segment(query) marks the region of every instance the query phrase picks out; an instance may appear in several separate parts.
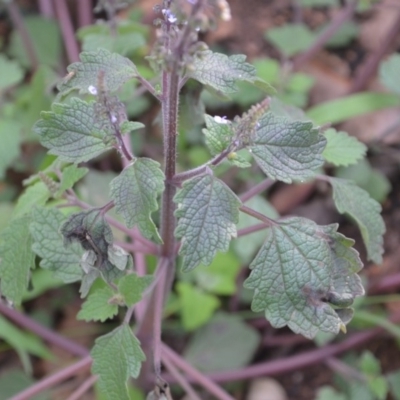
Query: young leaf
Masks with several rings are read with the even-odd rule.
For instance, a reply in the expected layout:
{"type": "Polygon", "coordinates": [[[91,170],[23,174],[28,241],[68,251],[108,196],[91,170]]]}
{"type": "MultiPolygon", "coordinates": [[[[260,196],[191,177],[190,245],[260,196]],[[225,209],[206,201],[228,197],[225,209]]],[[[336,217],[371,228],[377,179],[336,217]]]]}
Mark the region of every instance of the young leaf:
{"type": "Polygon", "coordinates": [[[238,221],[240,201],[232,191],[221,181],[211,175],[207,174],[192,179],[185,182],[182,189],[175,196],[174,201],[179,205],[175,215],[179,219],[175,234],[176,238],[183,238],[180,252],[183,256],[183,271],[189,271],[201,263],[209,265],[218,251],[227,251],[231,237],[236,237],[236,229],[235,225],[238,221]]]}
{"type": "Polygon", "coordinates": [[[207,293],[187,282],[178,282],[177,287],[181,309],[181,317],[183,326],[186,331],[192,331],[198,328],[208,322],[220,304],[219,298],[214,295],[207,293]]]}
{"type": "Polygon", "coordinates": [[[313,125],[311,122],[291,121],[285,118],[276,116],[270,112],[267,112],[259,119],[255,129],[254,136],[249,147],[256,161],[260,167],[269,177],[289,183],[293,180],[301,180],[311,178],[314,174],[314,170],[321,166],[323,163],[322,153],[326,145],[326,140],[313,125]]]}
{"type": "Polygon", "coordinates": [[[214,156],[220,153],[228,147],[232,140],[234,133],[231,128],[230,121],[225,120],[219,117],[212,117],[208,115],[205,115],[205,119],[206,127],[203,131],[205,138],[206,144],[210,151],[213,156],[214,156]]]}
{"type": "Polygon", "coordinates": [[[130,400],[127,391],[127,381],[129,377],[136,377],[139,375],[141,364],[146,358],[137,339],[133,334],[128,324],[124,324],[109,333],[96,339],[94,347],[91,352],[93,360],[92,370],[93,374],[99,375],[99,388],[108,400],[130,400]]]}
{"type": "Polygon", "coordinates": [[[108,319],[116,315],[118,311],[118,304],[111,304],[109,301],[115,294],[109,286],[104,287],[99,289],[90,294],[87,300],[83,303],[82,308],[77,315],[77,319],[89,321],[99,321],[103,322],[108,319]]]}
{"type": "Polygon", "coordinates": [[[54,271],[54,276],[66,283],[78,281],[82,278],[83,272],[80,266],[80,262],[82,255],[82,251],[78,245],[74,244],[66,248],[63,243],[63,238],[59,230],[61,225],[65,220],[64,216],[58,209],[54,208],[35,207],[32,211],[32,222],[29,228],[33,238],[33,242],[32,249],[38,256],[42,258],[40,265],[42,268],[54,271]]]}
{"type": "Polygon", "coordinates": [[[35,256],[31,249],[32,241],[31,235],[29,231],[29,227],[30,219],[29,215],[24,215],[13,220],[11,224],[0,233],[0,286],[2,295],[16,304],[20,304],[25,291],[28,285],[30,269],[34,267],[35,256]]]}
{"type": "Polygon", "coordinates": [[[158,209],[157,197],[164,189],[164,175],[160,168],[159,163],[147,158],[138,158],[133,163],[123,170],[119,176],[110,183],[111,197],[115,201],[116,211],[122,215],[128,227],[132,227],[137,225],[142,234],[149,239],[154,238],[159,242],[161,242],[157,229],[151,218],[151,213],[158,209]]]}
{"type": "Polygon", "coordinates": [[[327,144],[322,154],[325,160],[337,166],[347,166],[351,164],[355,164],[357,161],[365,156],[367,150],[366,146],[354,137],[350,136],[345,132],[339,132],[332,128],[326,131],[324,135],[327,140],[327,144]]]}
{"type": "Polygon", "coordinates": [[[13,213],[13,218],[18,217],[23,215],[28,214],[32,211],[32,207],[37,206],[43,206],[47,201],[50,197],[50,191],[44,183],[40,181],[28,187],[23,194],[19,197],[13,213]]]}
{"type": "Polygon", "coordinates": [[[400,67],[400,55],[396,53],[390,56],[386,61],[382,62],[379,69],[379,73],[380,79],[387,89],[399,95],[400,95],[400,85],[399,81],[400,67]]]}
{"type": "Polygon", "coordinates": [[[335,310],[330,304],[346,310],[356,296],[362,295],[364,291],[356,273],[363,267],[356,251],[351,248],[353,241],[336,232],[337,225],[319,226],[309,220],[302,218],[288,218],[279,225],[273,226],[267,230],[267,237],[260,251],[250,265],[252,271],[244,286],[255,290],[252,305],[253,311],[265,311],[266,318],[277,328],[287,325],[296,333],[300,333],[309,338],[313,338],[318,331],[338,333],[344,326],[348,319],[347,313],[343,313],[345,318],[341,319],[341,310],[335,310]]]}
{"type": "Polygon", "coordinates": [[[72,188],[75,184],[77,182],[85,176],[89,171],[87,168],[80,168],[75,165],[70,165],[63,169],[62,174],[59,190],[60,194],[67,190],[72,188]]]}
{"type": "Polygon", "coordinates": [[[188,72],[188,76],[208,86],[217,91],[228,95],[237,92],[236,81],[246,81],[268,92],[273,92],[272,87],[261,79],[257,77],[255,67],[250,64],[245,62],[247,56],[243,55],[233,55],[229,57],[227,55],[206,50],[200,53],[199,57],[194,61],[194,65],[188,72]]]}
{"type": "Polygon", "coordinates": [[[378,263],[382,263],[383,245],[383,235],[385,231],[385,226],[382,218],[380,214],[381,208],[380,204],[371,198],[366,191],[360,188],[351,181],[335,178],[330,178],[330,182],[333,188],[333,198],[338,211],[343,214],[347,214],[355,220],[361,232],[365,245],[367,249],[368,259],[378,263]]]}
{"type": "Polygon", "coordinates": [[[127,58],[115,53],[112,53],[105,49],[101,48],[96,51],[86,52],[82,52],[80,55],[81,62],[77,62],[70,65],[67,69],[69,73],[65,79],[58,86],[59,91],[64,95],[75,89],[79,90],[79,93],[91,93],[89,87],[97,87],[98,83],[99,72],[104,72],[104,84],[108,91],[112,92],[117,90],[127,81],[138,76],[138,72],[135,65],[127,58]]]}
{"type": "Polygon", "coordinates": [[[64,161],[77,163],[87,161],[101,154],[111,148],[111,144],[107,144],[107,132],[101,117],[95,113],[94,103],[88,103],[78,98],[72,98],[68,104],[61,104],[57,103],[53,104],[52,111],[41,113],[42,119],[37,122],[33,129],[40,137],[41,144],[51,150],[48,153],[58,155],[64,161]]]}
{"type": "Polygon", "coordinates": [[[128,274],[121,279],[118,284],[118,288],[119,292],[123,297],[126,305],[129,307],[137,303],[141,300],[144,291],[151,283],[154,277],[150,276],[138,276],[135,274],[128,274]]]}

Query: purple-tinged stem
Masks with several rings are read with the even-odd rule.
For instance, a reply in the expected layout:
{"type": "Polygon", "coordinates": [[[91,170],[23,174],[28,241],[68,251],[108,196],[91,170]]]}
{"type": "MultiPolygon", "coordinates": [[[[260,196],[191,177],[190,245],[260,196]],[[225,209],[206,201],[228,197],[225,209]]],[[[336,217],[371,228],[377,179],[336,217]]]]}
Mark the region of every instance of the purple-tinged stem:
{"type": "Polygon", "coordinates": [[[79,61],[79,49],[77,41],[75,37],[75,33],[70,14],[65,0],[54,0],[54,3],[57,19],[60,25],[62,35],[67,55],[68,62],[71,63],[79,61]]]}
{"type": "Polygon", "coordinates": [[[33,332],[44,340],[58,347],[59,347],[72,354],[80,357],[85,356],[89,354],[88,350],[84,347],[66,338],[43,326],[27,316],[16,310],[5,305],[4,303],[0,302],[0,313],[8,318],[21,327],[29,330],[33,332]]]}
{"type": "Polygon", "coordinates": [[[93,7],[92,1],[90,0],[76,0],[78,11],[78,27],[82,27],[93,24],[92,23],[93,15],[92,11],[93,7]]]}
{"type": "Polygon", "coordinates": [[[87,391],[91,389],[91,388],[97,380],[99,378],[96,376],[90,376],[89,378],[84,381],[82,385],[69,396],[66,400],[78,400],[82,399],[82,397],[87,391]]]}
{"type": "Polygon", "coordinates": [[[15,1],[6,1],[5,3],[10,17],[15,28],[19,33],[21,35],[22,43],[26,51],[29,60],[32,66],[33,70],[37,69],[39,65],[39,62],[30,34],[27,29],[22,16],[20,12],[19,8],[15,1]]]}
{"type": "Polygon", "coordinates": [[[40,12],[41,15],[47,18],[54,18],[54,8],[52,2],[52,0],[38,0],[38,5],[40,12]]]}
{"type": "Polygon", "coordinates": [[[211,394],[219,400],[233,400],[235,399],[226,392],[226,391],[216,384],[208,377],[197,370],[193,367],[164,343],[162,343],[162,352],[168,357],[170,361],[183,371],[189,376],[190,376],[191,380],[196,382],[202,386],[211,394]]]}
{"type": "Polygon", "coordinates": [[[244,203],[261,193],[270,188],[276,181],[268,178],[254,186],[246,192],[239,196],[240,200],[244,203]]]}
{"type": "Polygon", "coordinates": [[[169,359],[165,354],[163,354],[162,359],[163,364],[175,379],[176,381],[187,394],[189,396],[190,400],[201,400],[201,399],[197,394],[191,385],[187,380],[179,371],[169,359]]]}
{"type": "Polygon", "coordinates": [[[87,356],[76,363],[69,366],[48,377],[43,379],[30,387],[9,399],[10,400],[29,400],[36,395],[42,392],[63,381],[68,379],[73,376],[77,375],[89,369],[92,362],[91,356],[87,356]]]}
{"type": "Polygon", "coordinates": [[[264,223],[260,224],[256,224],[256,225],[237,230],[237,237],[240,237],[245,236],[252,233],[269,228],[271,226],[264,223]]]}
{"type": "Polygon", "coordinates": [[[242,205],[239,209],[240,209],[240,211],[257,219],[268,225],[269,227],[277,224],[275,221],[256,211],[246,206],[242,205]]]}
{"type": "Polygon", "coordinates": [[[344,9],[334,17],[332,21],[328,27],[317,39],[308,50],[304,52],[293,60],[293,69],[296,70],[300,68],[317,53],[319,52],[333,35],[339,31],[343,24],[352,17],[357,7],[358,0],[348,1],[348,2],[344,9]]]}

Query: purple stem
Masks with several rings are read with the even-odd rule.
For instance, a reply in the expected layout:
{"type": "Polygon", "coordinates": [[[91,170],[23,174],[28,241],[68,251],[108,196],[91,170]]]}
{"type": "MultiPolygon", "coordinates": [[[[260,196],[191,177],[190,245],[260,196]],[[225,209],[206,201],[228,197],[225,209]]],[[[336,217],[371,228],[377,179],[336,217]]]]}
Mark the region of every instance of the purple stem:
{"type": "Polygon", "coordinates": [[[79,48],[76,40],[75,35],[74,29],[69,11],[65,0],[54,0],[54,3],[57,19],[60,25],[61,31],[63,37],[67,55],[68,61],[70,63],[79,61],[79,48]]]}
{"type": "Polygon", "coordinates": [[[74,355],[82,357],[88,355],[89,351],[84,347],[68,339],[41,325],[32,319],[28,317],[14,309],[8,307],[4,303],[0,302],[0,313],[8,318],[18,325],[33,332],[39,336],[44,340],[57,346],[65,350],[74,355]]]}
{"type": "Polygon", "coordinates": [[[240,200],[244,203],[246,202],[257,195],[270,188],[276,181],[268,178],[258,184],[252,187],[251,189],[239,196],[240,200]]]}
{"type": "Polygon", "coordinates": [[[54,9],[52,4],[52,0],[39,0],[38,3],[39,8],[41,15],[47,18],[54,18],[54,9]]]}
{"type": "Polygon", "coordinates": [[[348,1],[344,9],[339,13],[333,19],[329,26],[317,39],[309,49],[294,59],[293,64],[293,69],[295,70],[300,68],[310,59],[323,48],[326,43],[335,33],[339,31],[344,22],[350,19],[353,15],[356,9],[359,0],[355,0],[353,1],[348,1]]]}
{"type": "Polygon", "coordinates": [[[389,32],[382,42],[377,50],[373,52],[365,62],[361,64],[359,69],[358,69],[352,85],[349,91],[349,94],[358,92],[362,90],[366,85],[371,77],[376,71],[382,59],[395,41],[400,31],[400,12],[398,12],[397,17],[391,28],[389,32]]]}
{"type": "Polygon", "coordinates": [[[213,382],[210,378],[200,372],[193,367],[180,356],[171,349],[166,345],[162,342],[162,351],[175,365],[186,373],[191,379],[191,381],[195,381],[202,386],[211,394],[219,400],[233,400],[235,399],[219,386],[213,382]]]}
{"type": "Polygon", "coordinates": [[[187,380],[178,370],[170,360],[166,354],[163,354],[162,359],[163,363],[168,370],[175,379],[178,384],[185,390],[190,399],[191,400],[201,400],[201,399],[197,394],[191,385],[187,380]]]}
{"type": "Polygon", "coordinates": [[[10,400],[30,400],[34,396],[67,379],[84,371],[88,370],[92,362],[91,356],[87,356],[76,363],[69,366],[48,377],[43,379],[30,387],[9,399],[10,400]]]}
{"type": "Polygon", "coordinates": [[[237,237],[241,237],[258,231],[266,229],[271,226],[264,223],[262,223],[256,225],[241,229],[237,231],[237,237]]]}
{"type": "Polygon", "coordinates": [[[6,1],[5,3],[10,17],[14,26],[17,30],[21,36],[22,44],[26,51],[29,60],[32,66],[33,70],[37,70],[39,63],[35,49],[32,41],[31,36],[26,27],[23,17],[22,17],[18,6],[15,1],[6,1]]]}
{"type": "Polygon", "coordinates": [[[98,376],[93,375],[84,381],[82,385],[69,396],[66,400],[78,400],[82,399],[82,397],[94,384],[97,380],[98,376]]]}
{"type": "Polygon", "coordinates": [[[78,27],[82,27],[93,24],[92,23],[92,10],[93,6],[91,0],[76,0],[77,5],[78,9],[78,27]]]}

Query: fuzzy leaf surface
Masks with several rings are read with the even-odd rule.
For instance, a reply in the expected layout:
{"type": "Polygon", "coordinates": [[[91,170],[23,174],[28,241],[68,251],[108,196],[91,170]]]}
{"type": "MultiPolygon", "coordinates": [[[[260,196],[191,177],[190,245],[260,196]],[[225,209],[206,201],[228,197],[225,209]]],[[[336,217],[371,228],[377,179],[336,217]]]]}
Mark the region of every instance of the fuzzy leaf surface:
{"type": "Polygon", "coordinates": [[[75,165],[70,165],[63,169],[60,184],[59,192],[60,194],[67,190],[72,188],[75,184],[76,183],[86,175],[89,171],[87,168],[82,168],[78,167],[75,165]]]}
{"type": "Polygon", "coordinates": [[[164,189],[164,175],[160,168],[159,163],[147,158],[138,158],[129,166],[122,171],[121,174],[110,183],[111,197],[114,201],[117,212],[122,215],[128,227],[137,226],[142,234],[149,239],[154,238],[159,242],[161,242],[156,226],[151,218],[151,214],[158,209],[157,197],[164,189]]]}
{"type": "Polygon", "coordinates": [[[54,276],[62,280],[63,282],[68,283],[79,281],[82,277],[83,272],[80,266],[80,262],[83,252],[77,243],[65,248],[63,241],[63,237],[60,232],[60,227],[65,220],[65,216],[58,209],[54,208],[34,207],[32,213],[32,222],[29,227],[33,238],[32,250],[41,258],[40,265],[42,268],[54,271],[54,276]]]}
{"type": "Polygon", "coordinates": [[[205,138],[206,144],[210,151],[213,156],[217,155],[227,148],[231,142],[234,133],[231,128],[230,123],[223,123],[217,122],[216,118],[209,115],[205,115],[205,119],[206,127],[203,131],[205,138]]]}
{"type": "Polygon", "coordinates": [[[77,319],[89,321],[99,321],[103,322],[108,319],[116,315],[118,311],[118,304],[110,304],[109,300],[116,294],[113,291],[108,285],[104,287],[99,289],[90,294],[87,300],[83,303],[82,308],[77,315],[77,319]]]}
{"type": "Polygon", "coordinates": [[[298,217],[285,219],[281,224],[268,228],[265,242],[250,266],[252,271],[245,283],[246,287],[254,290],[254,298],[252,304],[253,311],[265,311],[266,317],[274,327],[279,328],[286,325],[296,333],[299,333],[309,338],[313,338],[319,330],[326,332],[338,333],[348,321],[352,311],[349,307],[356,296],[362,295],[364,291],[357,273],[363,266],[356,251],[351,248],[353,241],[336,232],[337,225],[319,226],[312,221],[298,217]],[[335,310],[330,304],[340,308],[335,310]]]}
{"type": "Polygon", "coordinates": [[[337,166],[347,166],[355,163],[365,156],[367,149],[365,145],[352,136],[350,136],[345,132],[339,132],[334,129],[328,129],[324,135],[327,140],[327,144],[323,152],[323,156],[325,160],[337,166]]]}
{"type": "Polygon", "coordinates": [[[52,107],[52,111],[41,113],[42,119],[37,122],[33,129],[40,137],[41,144],[48,148],[50,154],[58,155],[63,161],[78,163],[87,161],[101,154],[112,147],[108,142],[107,133],[104,119],[95,112],[94,103],[88,103],[78,98],[71,98],[70,102],[65,104],[55,103],[52,107]]]}
{"type": "Polygon", "coordinates": [[[118,90],[123,84],[129,80],[138,76],[138,72],[135,65],[127,58],[115,53],[112,53],[105,49],[97,49],[97,51],[83,52],[80,55],[81,62],[77,62],[70,65],[67,69],[70,74],[57,87],[62,94],[66,94],[72,90],[77,89],[81,94],[86,93],[90,93],[89,86],[98,87],[99,72],[104,73],[104,84],[107,90],[111,92],[118,90]]]}
{"type": "Polygon", "coordinates": [[[188,71],[188,76],[208,86],[221,93],[229,95],[238,91],[236,84],[237,81],[246,81],[268,92],[273,92],[272,87],[261,79],[257,77],[255,66],[245,62],[247,56],[243,55],[233,55],[228,57],[227,55],[206,50],[202,52],[200,56],[194,61],[193,70],[188,71]]]}
{"type": "Polygon", "coordinates": [[[20,304],[28,285],[30,269],[34,267],[35,254],[31,251],[32,239],[29,231],[30,215],[24,215],[13,220],[11,224],[0,233],[0,286],[2,295],[15,304],[20,304]]]}
{"type": "Polygon", "coordinates": [[[46,185],[40,181],[28,187],[20,197],[19,197],[13,213],[13,217],[17,217],[21,216],[25,214],[29,214],[34,206],[43,206],[47,201],[50,197],[50,192],[46,185]]]}
{"type": "Polygon", "coordinates": [[[183,270],[187,271],[192,269],[200,264],[209,265],[218,251],[227,252],[231,238],[236,236],[236,226],[239,216],[240,201],[232,191],[221,181],[213,176],[207,174],[192,179],[185,182],[182,189],[175,196],[174,201],[179,205],[175,215],[179,220],[175,232],[175,236],[182,239],[180,253],[183,257],[183,270]]]}
{"type": "Polygon", "coordinates": [[[376,201],[372,199],[366,191],[357,186],[354,182],[347,180],[335,178],[329,178],[333,189],[333,197],[336,207],[340,213],[349,215],[357,224],[361,232],[367,251],[368,259],[373,261],[378,264],[382,262],[383,246],[383,235],[385,232],[385,227],[384,222],[380,214],[381,210],[380,204],[376,201]]]}
{"type": "Polygon", "coordinates": [[[275,116],[272,112],[267,112],[259,119],[255,129],[254,136],[249,147],[257,163],[263,171],[266,174],[271,178],[290,183],[294,180],[300,180],[307,179],[314,176],[314,170],[321,166],[324,162],[322,153],[326,145],[326,139],[313,126],[312,122],[292,121],[283,117],[275,116]]]}
{"type": "Polygon", "coordinates": [[[123,296],[125,304],[129,307],[137,303],[141,300],[143,292],[151,283],[154,277],[150,276],[139,276],[135,274],[128,274],[119,280],[118,287],[119,293],[123,296]]]}
{"type": "Polygon", "coordinates": [[[136,377],[139,375],[141,364],[146,358],[141,348],[138,340],[133,334],[128,324],[124,324],[109,333],[96,339],[95,345],[90,353],[93,359],[92,370],[93,374],[99,375],[99,380],[98,382],[100,391],[105,395],[108,400],[130,400],[127,391],[127,381],[129,377],[136,377]]]}

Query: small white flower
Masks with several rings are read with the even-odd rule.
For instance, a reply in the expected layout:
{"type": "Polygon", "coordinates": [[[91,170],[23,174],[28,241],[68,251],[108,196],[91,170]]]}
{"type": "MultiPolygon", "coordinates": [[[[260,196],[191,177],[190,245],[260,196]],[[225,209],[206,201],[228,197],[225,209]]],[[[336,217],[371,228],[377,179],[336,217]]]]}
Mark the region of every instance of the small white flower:
{"type": "Polygon", "coordinates": [[[91,94],[96,96],[98,93],[97,88],[95,86],[91,85],[88,88],[89,93],[91,93],[91,94]]]}
{"type": "Polygon", "coordinates": [[[223,21],[227,21],[231,20],[231,12],[230,7],[227,1],[228,0],[218,0],[217,3],[221,13],[221,18],[223,21]]]}
{"type": "Polygon", "coordinates": [[[111,121],[112,123],[116,123],[117,122],[117,118],[115,114],[111,114],[111,121]]]}
{"type": "Polygon", "coordinates": [[[170,23],[174,23],[177,22],[177,17],[168,9],[163,9],[162,12],[163,14],[167,19],[170,23]]]}
{"type": "Polygon", "coordinates": [[[222,117],[218,116],[214,116],[215,123],[216,122],[220,124],[229,124],[230,122],[231,121],[227,120],[227,117],[225,116],[222,117]]]}

